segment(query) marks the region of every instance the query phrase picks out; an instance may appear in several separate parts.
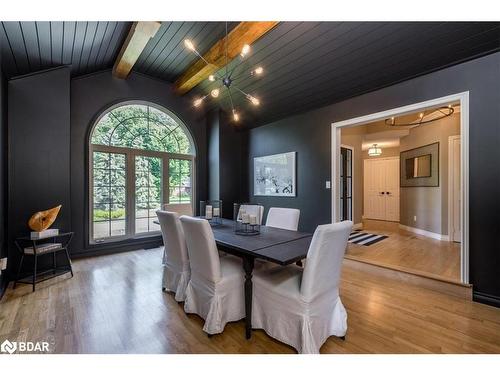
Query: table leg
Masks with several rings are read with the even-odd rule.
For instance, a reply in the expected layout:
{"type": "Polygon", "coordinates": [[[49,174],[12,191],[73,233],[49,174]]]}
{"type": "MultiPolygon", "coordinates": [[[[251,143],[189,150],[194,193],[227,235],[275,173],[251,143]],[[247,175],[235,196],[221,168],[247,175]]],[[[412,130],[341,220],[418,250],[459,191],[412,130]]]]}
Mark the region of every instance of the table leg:
{"type": "Polygon", "coordinates": [[[254,265],[254,257],[243,257],[243,266],[245,273],[245,323],[246,339],[250,339],[251,337],[252,326],[251,322],[252,312],[252,277],[254,265]]]}

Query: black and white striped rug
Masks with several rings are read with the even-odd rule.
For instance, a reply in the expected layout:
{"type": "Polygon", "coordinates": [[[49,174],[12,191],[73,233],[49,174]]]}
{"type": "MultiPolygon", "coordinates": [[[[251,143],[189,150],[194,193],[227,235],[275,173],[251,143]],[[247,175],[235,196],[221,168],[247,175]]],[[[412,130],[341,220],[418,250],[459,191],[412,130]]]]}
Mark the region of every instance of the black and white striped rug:
{"type": "Polygon", "coordinates": [[[361,230],[352,231],[349,237],[348,242],[360,245],[369,246],[382,240],[389,237],[388,236],[374,234],[363,232],[361,230]]]}

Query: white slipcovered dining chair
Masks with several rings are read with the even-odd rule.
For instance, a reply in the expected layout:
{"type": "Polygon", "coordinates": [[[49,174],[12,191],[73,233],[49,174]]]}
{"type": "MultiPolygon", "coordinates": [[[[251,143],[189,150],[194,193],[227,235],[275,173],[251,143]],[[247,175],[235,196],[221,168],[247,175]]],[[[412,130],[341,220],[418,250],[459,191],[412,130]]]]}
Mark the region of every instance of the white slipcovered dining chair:
{"type": "Polygon", "coordinates": [[[193,216],[193,211],[191,203],[168,203],[163,205],[163,208],[165,211],[174,212],[178,213],[180,217],[182,215],[193,216]]]}
{"type": "Polygon", "coordinates": [[[271,227],[297,231],[299,221],[300,213],[300,209],[271,207],[269,210],[266,221],[266,226],[271,227]]]}
{"type": "Polygon", "coordinates": [[[264,211],[264,206],[258,205],[253,205],[247,204],[249,205],[241,205],[239,209],[238,216],[239,219],[241,216],[240,212],[243,210],[248,214],[256,216],[258,224],[261,225],[264,211]]]}
{"type": "Polygon", "coordinates": [[[190,278],[190,269],[187,248],[183,230],[179,219],[179,215],[175,212],[171,212],[159,210],[156,212],[160,225],[164,244],[163,263],[163,274],[162,289],[171,292],[175,293],[175,300],[179,302],[184,301],[186,289],[190,278]]]}
{"type": "Polygon", "coordinates": [[[347,330],[347,314],[339,296],[339,288],[341,268],[349,234],[352,228],[352,221],[317,226],[307,254],[307,261],[303,269],[295,266],[282,267],[278,266],[261,268],[254,271],[253,280],[253,294],[252,327],[264,329],[270,336],[295,348],[299,353],[310,354],[319,353],[320,348],[330,335],[344,338],[347,330]]]}
{"type": "Polygon", "coordinates": [[[244,277],[241,260],[237,257],[229,256],[219,257],[212,230],[207,220],[185,216],[181,216],[180,220],[185,234],[191,269],[191,278],[187,287],[184,308],[186,313],[195,313],[205,320],[203,330],[210,335],[222,332],[227,322],[236,321],[245,317],[244,296],[244,277]]]}

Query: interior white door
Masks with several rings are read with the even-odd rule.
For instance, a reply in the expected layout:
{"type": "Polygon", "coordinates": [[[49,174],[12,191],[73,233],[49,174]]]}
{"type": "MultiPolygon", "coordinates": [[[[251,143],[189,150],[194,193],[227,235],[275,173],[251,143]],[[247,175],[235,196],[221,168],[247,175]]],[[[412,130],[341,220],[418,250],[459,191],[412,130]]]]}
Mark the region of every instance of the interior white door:
{"type": "Polygon", "coordinates": [[[364,218],[371,219],[393,221],[399,221],[399,158],[372,159],[364,159],[364,218]]]}
{"type": "Polygon", "coordinates": [[[461,193],[460,174],[461,168],[460,161],[461,163],[460,151],[461,141],[459,137],[453,137],[449,144],[451,148],[450,153],[452,160],[450,160],[451,176],[451,181],[448,182],[451,184],[451,213],[452,211],[451,220],[451,238],[453,242],[461,242],[461,228],[460,205],[461,193]]]}
{"type": "Polygon", "coordinates": [[[367,218],[381,220],[385,220],[386,214],[385,209],[385,188],[384,165],[383,160],[369,159],[364,159],[364,208],[364,216],[367,218]]]}
{"type": "Polygon", "coordinates": [[[400,169],[399,158],[385,160],[384,166],[385,184],[385,198],[386,216],[385,220],[390,221],[394,221],[399,222],[400,210],[400,197],[399,186],[400,182],[399,173],[400,169]]]}

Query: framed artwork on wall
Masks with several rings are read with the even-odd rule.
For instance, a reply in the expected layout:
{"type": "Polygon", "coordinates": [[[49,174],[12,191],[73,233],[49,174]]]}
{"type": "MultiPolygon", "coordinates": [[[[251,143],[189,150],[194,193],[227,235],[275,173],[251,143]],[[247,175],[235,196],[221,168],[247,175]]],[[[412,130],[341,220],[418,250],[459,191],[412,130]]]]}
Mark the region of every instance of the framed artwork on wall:
{"type": "Polygon", "coordinates": [[[439,142],[431,144],[409,150],[404,151],[400,153],[400,187],[439,187],[439,142]]]}
{"type": "Polygon", "coordinates": [[[254,157],[254,196],[271,196],[296,197],[296,152],[283,153],[259,157],[254,157]]]}

